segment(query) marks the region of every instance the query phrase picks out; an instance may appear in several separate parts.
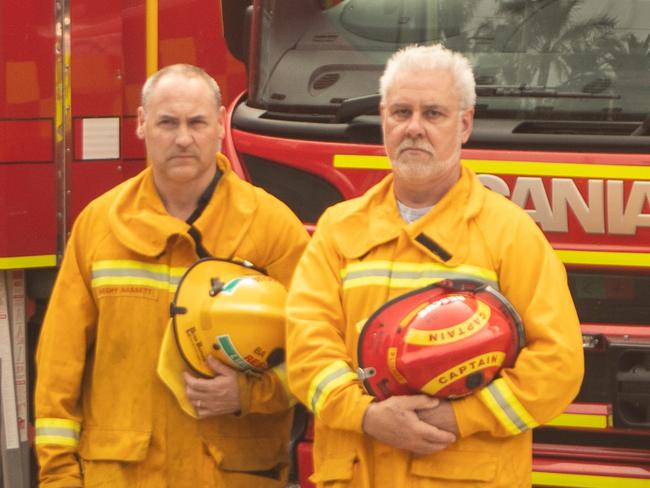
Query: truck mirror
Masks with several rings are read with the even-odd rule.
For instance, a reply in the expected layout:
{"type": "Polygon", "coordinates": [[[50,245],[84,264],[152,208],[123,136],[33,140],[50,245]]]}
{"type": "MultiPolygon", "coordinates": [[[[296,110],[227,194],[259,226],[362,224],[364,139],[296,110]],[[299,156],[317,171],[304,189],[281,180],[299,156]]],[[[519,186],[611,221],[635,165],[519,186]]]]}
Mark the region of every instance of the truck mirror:
{"type": "Polygon", "coordinates": [[[252,15],[252,0],[222,0],[221,4],[222,14],[223,31],[227,46],[231,54],[237,59],[245,63],[248,57],[248,53],[250,30],[252,15]]]}

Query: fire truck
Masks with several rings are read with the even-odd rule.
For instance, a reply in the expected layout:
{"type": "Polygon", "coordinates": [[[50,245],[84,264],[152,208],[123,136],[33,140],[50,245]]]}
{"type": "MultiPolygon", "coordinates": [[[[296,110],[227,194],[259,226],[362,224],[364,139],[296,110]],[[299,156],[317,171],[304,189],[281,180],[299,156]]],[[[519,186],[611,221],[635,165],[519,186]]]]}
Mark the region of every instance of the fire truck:
{"type": "MultiPolygon", "coordinates": [[[[249,49],[244,53],[249,75],[247,92],[231,107],[227,151],[251,181],[286,201],[303,221],[314,226],[325,207],[359,195],[383,178],[391,166],[383,151],[378,110],[378,79],[389,56],[401,46],[439,42],[466,55],[472,64],[478,87],[473,135],[462,150],[463,163],[478,173],[483,184],[520,205],[540,226],[567,268],[571,290],[581,320],[586,367],[584,382],[573,404],[560,416],[534,431],[534,486],[615,487],[650,487],[650,0],[430,0],[254,0],[248,11],[249,49]]],[[[311,436],[309,427],[296,444],[296,463],[301,488],[311,487],[311,436]]]]}
{"type": "Polygon", "coordinates": [[[222,26],[242,18],[236,1],[223,4],[213,0],[51,0],[1,0],[0,7],[0,353],[2,377],[0,417],[3,421],[1,433],[0,485],[9,488],[27,487],[35,483],[34,461],[29,459],[29,393],[33,387],[33,357],[38,331],[69,230],[78,212],[94,197],[139,172],[147,165],[144,146],[135,134],[140,89],[147,76],[163,66],[180,62],[200,65],[214,77],[221,87],[224,103],[228,104],[246,87],[245,65],[228,52],[222,26]]]}
{"type": "MultiPolygon", "coordinates": [[[[582,322],[587,373],[580,393],[565,413],[534,432],[534,481],[535,486],[638,487],[650,484],[650,64],[650,2],[646,0],[216,0],[55,0],[51,2],[4,0],[0,2],[0,223],[0,274],[19,299],[21,281],[27,321],[23,360],[28,365],[69,228],[80,210],[91,199],[146,167],[144,147],[134,134],[140,87],[148,74],[165,65],[183,61],[203,66],[219,83],[229,110],[225,150],[239,174],[283,199],[312,230],[325,207],[360,194],[384,177],[390,167],[382,148],[378,112],[378,78],[390,53],[407,44],[439,42],[465,54],[474,65],[478,94],[474,133],[462,152],[463,162],[480,174],[483,184],[520,204],[536,220],[567,266],[572,293],[582,322]]],[[[296,478],[302,488],[311,487],[311,437],[309,412],[299,411],[294,443],[296,478]]],[[[27,435],[24,409],[16,434],[22,447],[27,435]]],[[[4,432],[2,448],[6,452],[8,433],[4,432]]],[[[2,375],[9,369],[3,358],[2,375]]]]}

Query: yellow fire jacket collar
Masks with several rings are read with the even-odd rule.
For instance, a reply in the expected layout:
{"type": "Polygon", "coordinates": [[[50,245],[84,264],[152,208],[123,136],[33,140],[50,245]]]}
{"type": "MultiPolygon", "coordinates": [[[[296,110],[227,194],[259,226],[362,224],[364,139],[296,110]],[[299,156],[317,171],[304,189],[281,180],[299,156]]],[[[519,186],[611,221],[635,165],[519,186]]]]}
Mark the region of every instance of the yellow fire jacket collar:
{"type": "Polygon", "coordinates": [[[336,232],[338,248],[346,258],[354,258],[364,255],[373,248],[397,238],[401,232],[406,232],[416,245],[424,251],[433,255],[435,259],[451,266],[461,263],[467,254],[469,243],[466,238],[468,224],[479,212],[485,199],[486,190],[471,169],[462,166],[461,176],[458,181],[427,215],[409,225],[400,217],[393,189],[393,174],[389,175],[364,195],[360,197],[338,205],[328,211],[328,217],[335,221],[334,225],[344,227],[346,232],[336,232]]]}
{"type": "MultiPolygon", "coordinates": [[[[163,254],[171,237],[178,236],[194,241],[189,234],[191,225],[168,214],[154,184],[151,168],[147,168],[139,174],[116,188],[116,196],[109,210],[109,223],[117,238],[128,248],[142,255],[154,257],[163,254]]],[[[230,163],[224,155],[217,154],[216,163],[223,175],[203,212],[192,225],[201,233],[204,242],[213,243],[217,246],[226,246],[233,249],[207,249],[211,254],[225,256],[234,251],[248,229],[251,219],[258,205],[251,186],[246,184],[232,171],[230,163]],[[240,222],[240,226],[229,226],[225,231],[226,235],[213,235],[218,228],[217,221],[225,220],[232,222],[240,222]]]]}

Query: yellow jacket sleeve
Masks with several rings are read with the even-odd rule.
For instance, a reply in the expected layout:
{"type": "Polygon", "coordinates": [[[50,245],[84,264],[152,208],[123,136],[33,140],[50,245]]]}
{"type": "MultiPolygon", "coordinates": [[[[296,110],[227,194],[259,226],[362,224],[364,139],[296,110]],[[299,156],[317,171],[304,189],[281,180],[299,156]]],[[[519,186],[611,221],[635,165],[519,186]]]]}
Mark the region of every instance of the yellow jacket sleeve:
{"type": "Polygon", "coordinates": [[[40,471],[41,487],[69,487],[82,486],[80,469],[76,454],[78,449],[81,418],[80,394],[88,347],[93,342],[94,326],[97,312],[91,295],[89,271],[84,264],[80,247],[79,230],[83,223],[75,226],[52,293],[40,335],[36,358],[37,379],[35,388],[36,450],[40,471]]]}
{"type": "Polygon", "coordinates": [[[286,373],[286,364],[284,362],[259,376],[243,373],[238,374],[238,381],[240,392],[241,412],[242,416],[250,413],[263,414],[271,414],[285,409],[294,405],[295,401],[288,388],[286,373]]]}
{"type": "Polygon", "coordinates": [[[340,298],[340,269],[341,259],[334,246],[328,238],[328,224],[326,216],[321,221],[297,268],[287,301],[287,358],[289,387],[299,400],[329,427],[361,432],[363,416],[372,398],[364,392],[356,374],[352,369],[352,360],[344,342],[344,318],[340,298]]]}
{"type": "Polygon", "coordinates": [[[486,431],[496,436],[514,435],[542,424],[559,415],[574,398],[579,389],[584,371],[581,329],[568,286],[564,266],[533,221],[524,215],[515,221],[509,221],[508,233],[502,233],[500,239],[494,240],[496,248],[493,252],[501,290],[519,312],[524,324],[526,343],[513,367],[502,371],[501,377],[472,396],[453,402],[455,412],[461,435],[465,436],[486,431]]]}

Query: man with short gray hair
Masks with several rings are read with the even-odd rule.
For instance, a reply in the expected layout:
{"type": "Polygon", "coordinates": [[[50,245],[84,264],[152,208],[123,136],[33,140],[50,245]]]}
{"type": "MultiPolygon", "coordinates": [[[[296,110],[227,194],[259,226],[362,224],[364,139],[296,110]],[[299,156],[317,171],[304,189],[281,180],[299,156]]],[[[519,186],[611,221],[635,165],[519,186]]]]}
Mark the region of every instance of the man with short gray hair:
{"type": "Polygon", "coordinates": [[[287,287],[309,236],[299,220],[281,201],[237,177],[221,148],[225,133],[225,112],[216,82],[200,68],[188,65],[174,65],[161,69],[144,84],[136,134],[145,141],[149,165],[145,170],[92,201],[76,219],[44,320],[37,353],[36,416],[36,450],[40,467],[40,487],[109,486],[113,488],[155,487],[238,488],[284,488],[290,463],[288,449],[293,401],[285,385],[284,363],[252,376],[211,358],[207,361],[212,377],[166,369],[167,376],[157,375],[159,353],[170,319],[171,304],[183,273],[201,258],[216,258],[250,263],[287,287]],[[182,386],[172,391],[166,387],[174,382],[182,386]]]}

